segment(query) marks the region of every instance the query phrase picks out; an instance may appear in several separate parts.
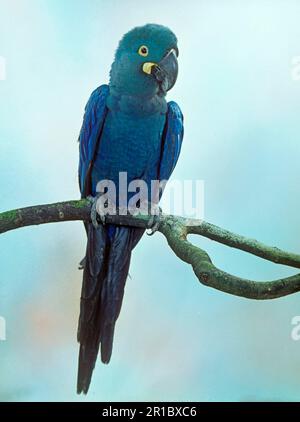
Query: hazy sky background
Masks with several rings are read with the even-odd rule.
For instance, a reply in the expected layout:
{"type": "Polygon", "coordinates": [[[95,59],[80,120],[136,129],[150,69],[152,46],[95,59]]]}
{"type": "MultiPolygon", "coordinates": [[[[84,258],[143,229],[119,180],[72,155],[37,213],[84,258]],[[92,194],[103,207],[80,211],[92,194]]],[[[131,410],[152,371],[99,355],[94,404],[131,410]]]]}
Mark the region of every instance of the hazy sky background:
{"type": "MultiPolygon", "coordinates": [[[[171,27],[179,39],[180,78],[168,97],[179,102],[185,116],[185,138],[181,157],[173,176],[179,179],[203,179],[205,183],[205,219],[241,234],[296,252],[300,251],[300,182],[299,178],[300,130],[299,108],[300,98],[300,83],[291,79],[291,59],[300,55],[300,3],[296,0],[216,1],[74,0],[0,0],[0,55],[7,60],[7,80],[0,82],[0,210],[78,198],[77,170],[78,148],[76,141],[81,124],[84,106],[92,90],[99,85],[106,82],[116,46],[122,35],[134,26],[154,21],[171,27]]],[[[0,342],[0,400],[77,400],[81,401],[132,400],[300,400],[300,342],[291,341],[291,318],[300,314],[300,296],[296,295],[272,301],[258,302],[231,296],[200,285],[189,267],[175,257],[160,234],[142,240],[134,253],[121,316],[117,325],[113,357],[110,366],[97,365],[88,397],[80,397],[75,394],[78,349],[76,334],[82,273],[77,270],[77,264],[84,255],[85,234],[80,221],[27,228],[0,236],[0,314],[7,320],[7,342],[0,342]]],[[[234,274],[259,280],[268,280],[290,275],[296,272],[194,236],[194,241],[207,249],[217,266],[234,274]]]]}

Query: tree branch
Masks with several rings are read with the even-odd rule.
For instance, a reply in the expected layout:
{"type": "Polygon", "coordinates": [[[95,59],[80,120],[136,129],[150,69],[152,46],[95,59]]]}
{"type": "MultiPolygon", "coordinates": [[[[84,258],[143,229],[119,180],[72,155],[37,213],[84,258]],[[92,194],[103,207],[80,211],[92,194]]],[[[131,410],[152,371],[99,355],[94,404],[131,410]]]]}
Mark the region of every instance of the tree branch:
{"type": "MultiPolygon", "coordinates": [[[[291,267],[300,268],[300,255],[286,252],[275,247],[271,247],[252,239],[236,234],[204,221],[168,215],[162,215],[158,230],[165,236],[170,247],[179,258],[191,265],[196,276],[202,284],[235,295],[253,299],[272,299],[298,292],[300,288],[300,274],[285,278],[267,282],[254,281],[240,278],[225,272],[215,267],[209,256],[205,251],[189,242],[187,238],[188,234],[197,234],[231,247],[239,249],[255,255],[278,264],[283,264],[291,267]]],[[[91,203],[85,199],[81,200],[69,201],[52,204],[33,206],[0,213],[0,234],[22,227],[56,222],[80,220],[90,221],[91,203]]],[[[108,215],[106,219],[107,223],[143,228],[148,228],[150,216],[140,214],[135,216],[129,215],[108,215]]]]}

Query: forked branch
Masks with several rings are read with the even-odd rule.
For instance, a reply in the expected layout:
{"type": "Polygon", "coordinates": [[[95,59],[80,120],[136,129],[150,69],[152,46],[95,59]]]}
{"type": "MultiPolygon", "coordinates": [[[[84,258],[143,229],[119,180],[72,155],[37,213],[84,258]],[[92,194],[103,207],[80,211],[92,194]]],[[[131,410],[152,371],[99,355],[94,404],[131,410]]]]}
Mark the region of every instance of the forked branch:
{"type": "MultiPolygon", "coordinates": [[[[165,236],[170,247],[179,258],[191,265],[196,276],[201,283],[227,293],[253,299],[272,299],[298,292],[300,288],[300,273],[293,276],[272,281],[254,281],[234,276],[219,269],[213,264],[209,256],[205,251],[189,242],[187,238],[189,234],[197,234],[231,247],[239,249],[278,264],[286,265],[291,267],[300,268],[300,255],[286,252],[275,247],[271,247],[252,239],[241,236],[204,221],[162,214],[158,230],[165,236]]],[[[33,206],[0,213],[0,234],[22,227],[56,222],[80,220],[86,221],[90,220],[91,203],[85,199],[69,201],[52,204],[33,206]]],[[[148,215],[107,215],[106,221],[113,224],[144,228],[148,228],[150,219],[148,215]]]]}

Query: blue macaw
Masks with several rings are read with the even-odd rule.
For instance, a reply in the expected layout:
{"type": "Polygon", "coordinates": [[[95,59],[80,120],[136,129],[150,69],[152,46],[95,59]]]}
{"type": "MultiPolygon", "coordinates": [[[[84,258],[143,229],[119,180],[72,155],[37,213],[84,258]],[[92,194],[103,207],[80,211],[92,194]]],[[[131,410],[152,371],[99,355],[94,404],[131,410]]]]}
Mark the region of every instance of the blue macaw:
{"type": "MultiPolygon", "coordinates": [[[[169,28],[155,24],[148,24],[133,29],[124,35],[118,46],[111,69],[109,85],[102,85],[93,92],[86,106],[79,141],[80,158],[79,163],[79,183],[82,197],[97,196],[96,186],[100,180],[109,179],[118,186],[119,172],[127,172],[128,183],[133,180],[142,179],[150,186],[151,180],[168,180],[178,160],[183,138],[183,116],[179,107],[175,102],[166,102],[165,95],[175,84],[178,71],[178,55],[177,38],[169,28]]],[[[111,356],[115,324],[120,312],[132,252],[145,230],[123,226],[101,225],[97,228],[90,222],[85,224],[87,233],[87,245],[84,265],[78,333],[78,340],[80,344],[77,391],[87,394],[98,353],[100,348],[102,362],[109,363],[111,356]]]]}

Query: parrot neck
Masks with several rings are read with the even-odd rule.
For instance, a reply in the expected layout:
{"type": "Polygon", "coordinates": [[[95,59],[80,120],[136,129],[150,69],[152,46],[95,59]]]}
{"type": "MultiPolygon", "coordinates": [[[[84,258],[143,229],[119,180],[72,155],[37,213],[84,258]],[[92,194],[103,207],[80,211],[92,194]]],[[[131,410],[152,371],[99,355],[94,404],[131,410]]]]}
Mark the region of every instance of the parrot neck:
{"type": "Polygon", "coordinates": [[[165,97],[157,94],[153,96],[149,97],[142,97],[134,96],[118,92],[118,90],[111,86],[107,100],[107,107],[112,111],[118,111],[122,112],[126,114],[133,114],[136,116],[145,116],[155,114],[167,114],[167,103],[165,97]]]}

